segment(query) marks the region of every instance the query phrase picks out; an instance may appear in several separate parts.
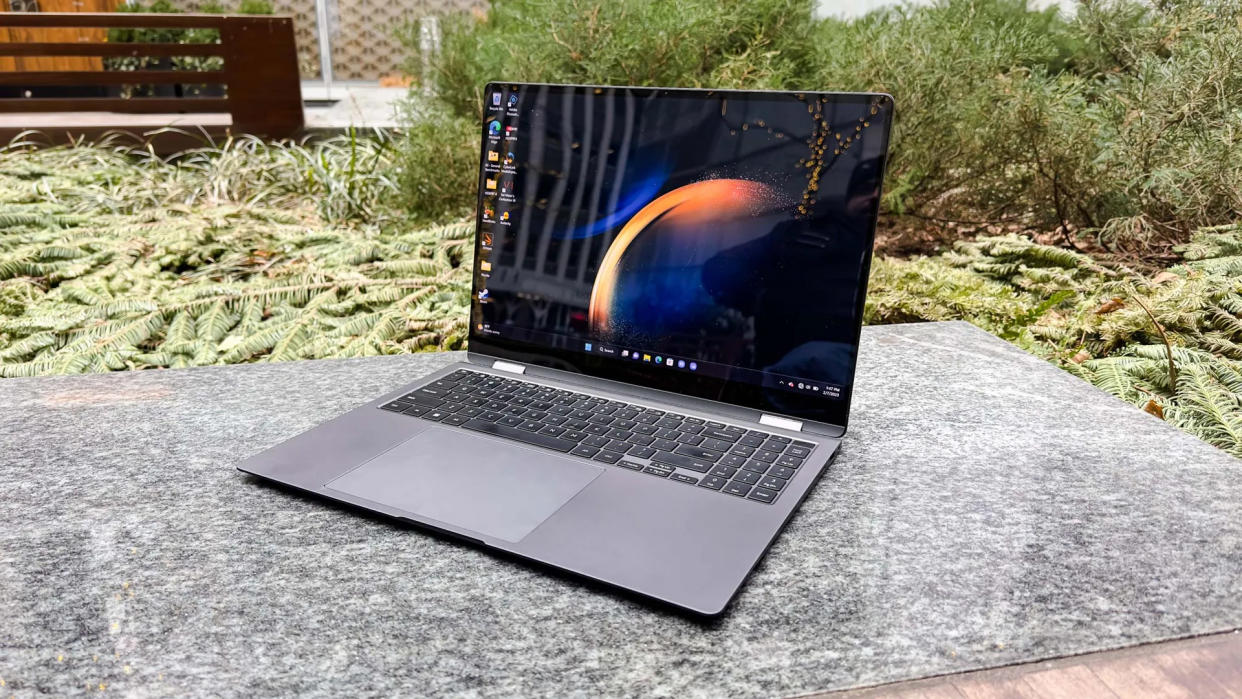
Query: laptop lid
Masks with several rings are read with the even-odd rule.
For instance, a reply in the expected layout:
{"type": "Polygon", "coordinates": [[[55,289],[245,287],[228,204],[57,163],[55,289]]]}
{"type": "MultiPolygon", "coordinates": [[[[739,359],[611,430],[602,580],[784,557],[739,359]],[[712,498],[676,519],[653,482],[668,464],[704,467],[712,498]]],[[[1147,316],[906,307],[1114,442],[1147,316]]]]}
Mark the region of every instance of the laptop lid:
{"type": "Polygon", "coordinates": [[[845,429],[847,422],[876,217],[892,113],[892,98],[881,94],[739,91],[492,83],[485,90],[476,242],[469,343],[470,351],[698,397],[845,429]]]}

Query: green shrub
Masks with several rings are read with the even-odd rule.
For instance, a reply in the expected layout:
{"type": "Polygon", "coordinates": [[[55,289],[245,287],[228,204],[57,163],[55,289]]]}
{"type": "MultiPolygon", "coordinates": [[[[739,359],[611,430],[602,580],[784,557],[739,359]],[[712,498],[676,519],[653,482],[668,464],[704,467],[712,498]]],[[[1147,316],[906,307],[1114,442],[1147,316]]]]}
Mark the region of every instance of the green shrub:
{"type": "Polygon", "coordinates": [[[434,104],[425,107],[415,116],[408,119],[409,124],[398,146],[394,164],[399,194],[396,201],[412,220],[426,222],[465,217],[475,205],[480,133],[477,121],[452,114],[440,105],[434,104]]]}
{"type": "MultiPolygon", "coordinates": [[[[481,111],[483,86],[490,80],[633,85],[807,88],[812,0],[685,0],[681,2],[534,0],[509,0],[493,4],[485,17],[462,13],[444,17],[441,53],[433,60],[431,76],[425,76],[445,103],[459,116],[477,118],[481,111]]],[[[416,27],[405,31],[406,45],[415,53],[410,72],[417,75],[420,64],[416,27]]]]}
{"type": "Polygon", "coordinates": [[[1011,223],[1037,230],[1089,231],[1107,246],[1141,252],[1185,241],[1196,228],[1230,222],[1242,213],[1242,5],[1235,0],[1188,0],[1150,5],[1131,0],[1086,0],[1071,20],[1050,10],[1031,11],[1024,0],[941,0],[931,5],[890,7],[851,21],[811,19],[809,2],[786,0],[663,3],[562,0],[517,0],[495,3],[484,17],[464,13],[445,17],[441,54],[431,58],[429,79],[445,108],[463,119],[478,119],[482,87],[490,80],[652,85],[860,90],[888,91],[898,104],[882,211],[939,220],[1011,223]]]}

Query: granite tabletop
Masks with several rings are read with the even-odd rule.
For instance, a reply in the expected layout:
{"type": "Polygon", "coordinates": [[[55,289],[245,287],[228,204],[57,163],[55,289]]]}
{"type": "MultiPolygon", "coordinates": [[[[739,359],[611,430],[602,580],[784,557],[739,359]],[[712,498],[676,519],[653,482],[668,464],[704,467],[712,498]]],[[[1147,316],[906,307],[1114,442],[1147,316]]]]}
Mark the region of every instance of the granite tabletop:
{"type": "Polygon", "coordinates": [[[873,684],[1242,627],[1242,463],[966,324],[946,323],[866,328],[851,427],[842,452],[722,620],[706,624],[409,528],[264,485],[232,468],[242,458],[453,360],[459,353],[0,381],[0,696],[100,691],[137,696],[306,694],[767,696],[873,684]]]}

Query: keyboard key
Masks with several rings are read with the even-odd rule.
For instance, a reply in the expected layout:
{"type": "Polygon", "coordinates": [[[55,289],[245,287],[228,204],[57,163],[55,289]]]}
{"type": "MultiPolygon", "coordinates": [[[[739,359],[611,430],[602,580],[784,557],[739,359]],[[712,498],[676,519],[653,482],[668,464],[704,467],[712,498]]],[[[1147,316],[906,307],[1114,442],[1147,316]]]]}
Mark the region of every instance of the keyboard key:
{"type": "Polygon", "coordinates": [[[803,459],[786,455],[782,455],[775,461],[776,465],[793,469],[798,467],[803,463],[803,459]]]}
{"type": "Polygon", "coordinates": [[[723,492],[745,498],[751,489],[750,485],[736,481],[732,481],[723,488],[723,492]]]}
{"type": "Polygon", "coordinates": [[[572,448],[569,453],[576,455],[590,458],[600,451],[595,447],[584,445],[579,445],[572,448]]]}
{"type": "Polygon", "coordinates": [[[653,461],[678,467],[684,468],[702,473],[706,473],[712,467],[713,462],[689,456],[673,453],[662,452],[653,457],[653,461]]]}
{"type": "Polygon", "coordinates": [[[436,421],[440,421],[451,414],[443,409],[432,409],[420,416],[425,419],[436,421]]]}
{"type": "Polygon", "coordinates": [[[433,394],[427,392],[427,389],[421,389],[403,397],[401,400],[431,407],[437,407],[443,403],[446,393],[440,392],[433,394]]]}
{"type": "Polygon", "coordinates": [[[653,442],[651,446],[661,451],[672,452],[678,445],[676,442],[671,440],[658,438],[653,442]]]}
{"type": "Polygon", "coordinates": [[[613,439],[608,441],[608,442],[603,448],[624,453],[632,446],[623,440],[613,439]]]}
{"type": "Polygon", "coordinates": [[[381,406],[381,409],[396,412],[402,412],[413,405],[413,403],[400,400],[396,400],[381,406]]]}
{"type": "Polygon", "coordinates": [[[741,455],[728,454],[721,458],[719,462],[721,464],[732,467],[740,467],[745,463],[747,459],[741,455]]]}
{"type": "Polygon", "coordinates": [[[790,446],[784,451],[784,455],[800,458],[805,458],[809,455],[811,450],[807,448],[796,446],[790,446]]]}
{"type": "Polygon", "coordinates": [[[768,470],[767,475],[787,480],[791,478],[795,473],[794,469],[781,466],[774,466],[768,470]]]}
{"type": "Polygon", "coordinates": [[[477,419],[472,419],[465,423],[463,427],[481,432],[547,448],[561,452],[568,452],[576,446],[574,442],[547,435],[543,435],[477,419]]]}
{"type": "Polygon", "coordinates": [[[642,472],[661,477],[666,477],[673,473],[673,469],[660,466],[656,464],[653,464],[644,468],[642,472]]]}
{"type": "Polygon", "coordinates": [[[608,432],[606,436],[613,439],[626,440],[634,434],[626,430],[614,428],[608,432]]]}
{"type": "Polygon", "coordinates": [[[649,446],[654,441],[653,437],[637,434],[635,434],[624,440],[630,443],[645,446],[649,446]]]}
{"type": "Polygon", "coordinates": [[[578,431],[567,431],[561,435],[561,438],[577,442],[582,441],[588,437],[586,433],[578,431]]]}
{"type": "Polygon", "coordinates": [[[776,491],[781,490],[787,482],[786,480],[769,475],[762,477],[757,485],[761,487],[776,491]]]}
{"type": "Polygon", "coordinates": [[[412,398],[416,395],[423,395],[434,398],[442,398],[450,393],[451,386],[443,387],[437,386],[433,384],[418,389],[406,397],[412,398]]]}
{"type": "Polygon", "coordinates": [[[535,420],[524,420],[519,426],[518,424],[519,429],[530,431],[538,431],[543,427],[542,423],[535,420]]]}
{"type": "Polygon", "coordinates": [[[761,474],[766,473],[771,464],[770,464],[755,460],[749,460],[743,467],[745,470],[761,474]]]}
{"type": "Polygon", "coordinates": [[[730,443],[736,442],[740,436],[720,428],[707,427],[703,430],[700,434],[705,437],[715,439],[723,440],[730,443]]]}
{"type": "Polygon", "coordinates": [[[669,475],[670,480],[673,480],[693,485],[698,483],[700,479],[676,472],[669,475]]]}
{"type": "Polygon", "coordinates": [[[750,499],[765,503],[772,503],[776,498],[778,493],[775,491],[761,487],[755,487],[748,497],[750,499]]]}
{"type": "Polygon", "coordinates": [[[808,449],[808,450],[813,449],[815,445],[811,443],[802,441],[793,441],[792,446],[808,449]]]}
{"type": "Polygon", "coordinates": [[[407,415],[420,416],[432,409],[425,406],[413,405],[402,412],[407,415]]]}
{"type": "Polygon", "coordinates": [[[612,464],[620,460],[623,454],[615,451],[600,451],[594,458],[594,460],[612,464]]]}
{"type": "Polygon", "coordinates": [[[711,469],[710,474],[722,477],[726,479],[731,478],[739,469],[719,464],[711,469]]]}
{"type": "Polygon", "coordinates": [[[677,438],[676,441],[681,444],[696,445],[700,444],[703,440],[702,436],[691,434],[683,434],[682,436],[677,438]]]}
{"type": "Polygon", "coordinates": [[[657,453],[656,450],[650,447],[635,445],[627,451],[628,454],[637,458],[649,458],[657,453]]]}
{"type": "Polygon", "coordinates": [[[705,438],[698,446],[704,449],[708,449],[718,451],[723,453],[729,450],[732,446],[731,442],[724,440],[705,438]]]}
{"type": "Polygon", "coordinates": [[[725,426],[724,424],[719,422],[713,421],[708,421],[706,424],[707,427],[714,428],[724,428],[725,426]]]}
{"type": "Polygon", "coordinates": [[[764,439],[762,437],[754,436],[748,434],[748,435],[741,437],[738,442],[739,444],[753,448],[759,447],[764,443],[764,439]]]}
{"type": "Polygon", "coordinates": [[[597,435],[593,435],[581,440],[584,445],[600,448],[607,445],[609,441],[606,437],[602,437],[597,435]]]}
{"type": "Polygon", "coordinates": [[[702,448],[685,445],[680,445],[674,451],[673,453],[696,458],[714,463],[718,461],[723,455],[722,453],[702,448]]]}
{"type": "Polygon", "coordinates": [[[727,479],[720,476],[712,475],[708,475],[699,480],[699,487],[705,487],[714,490],[719,490],[727,483],[727,479]]]}
{"type": "Polygon", "coordinates": [[[546,425],[538,431],[541,434],[545,434],[553,436],[561,436],[566,430],[562,427],[552,425],[546,425]]]}
{"type": "Polygon", "coordinates": [[[440,423],[453,426],[459,426],[467,422],[470,418],[461,415],[453,414],[443,419],[440,423]]]}
{"type": "Polygon", "coordinates": [[[742,470],[734,475],[733,480],[736,482],[740,482],[752,485],[758,483],[762,476],[761,474],[747,470],[742,470]]]}
{"type": "Polygon", "coordinates": [[[768,463],[774,462],[779,455],[774,452],[766,450],[758,450],[751,458],[768,463]]]}
{"type": "Polygon", "coordinates": [[[640,471],[644,469],[644,467],[642,464],[626,460],[622,460],[618,462],[617,461],[617,465],[630,470],[640,471]]]}

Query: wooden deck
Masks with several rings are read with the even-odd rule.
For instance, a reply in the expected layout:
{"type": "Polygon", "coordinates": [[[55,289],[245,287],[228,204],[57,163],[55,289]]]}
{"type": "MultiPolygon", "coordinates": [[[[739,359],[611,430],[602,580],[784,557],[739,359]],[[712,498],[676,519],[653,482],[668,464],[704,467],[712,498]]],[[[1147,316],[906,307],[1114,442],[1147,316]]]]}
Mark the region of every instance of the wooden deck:
{"type": "Polygon", "coordinates": [[[962,699],[1031,698],[1084,699],[1096,697],[1127,699],[1134,697],[1242,697],[1242,632],[1227,633],[1153,644],[1034,663],[878,686],[871,688],[813,695],[823,699],[857,699],[881,697],[898,697],[902,699],[962,699]]]}

